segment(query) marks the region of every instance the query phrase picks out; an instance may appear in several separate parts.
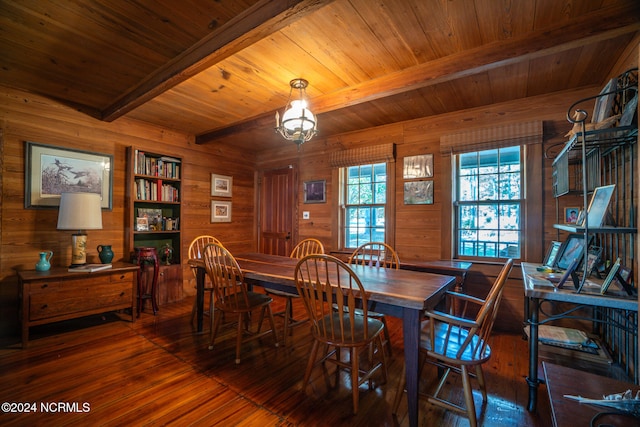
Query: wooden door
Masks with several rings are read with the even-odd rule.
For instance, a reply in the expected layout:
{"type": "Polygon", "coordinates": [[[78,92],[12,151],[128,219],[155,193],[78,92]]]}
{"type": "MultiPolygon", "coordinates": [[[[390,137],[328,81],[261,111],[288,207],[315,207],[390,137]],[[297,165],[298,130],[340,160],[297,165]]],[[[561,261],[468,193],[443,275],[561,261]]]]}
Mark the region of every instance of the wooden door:
{"type": "Polygon", "coordinates": [[[291,253],[294,234],[294,220],[296,201],[295,196],[296,192],[295,173],[293,166],[281,169],[266,171],[263,174],[261,186],[260,242],[260,249],[261,253],[287,256],[291,253]]]}

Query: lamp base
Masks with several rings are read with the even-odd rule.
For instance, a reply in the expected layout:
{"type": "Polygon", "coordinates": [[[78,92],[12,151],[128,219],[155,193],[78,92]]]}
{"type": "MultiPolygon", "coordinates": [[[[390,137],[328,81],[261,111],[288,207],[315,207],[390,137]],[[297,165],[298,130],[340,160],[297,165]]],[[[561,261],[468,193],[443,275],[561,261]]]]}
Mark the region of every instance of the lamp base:
{"type": "Polygon", "coordinates": [[[72,262],[71,266],[74,267],[80,266],[86,264],[86,251],[87,235],[81,232],[72,235],[72,262]]]}

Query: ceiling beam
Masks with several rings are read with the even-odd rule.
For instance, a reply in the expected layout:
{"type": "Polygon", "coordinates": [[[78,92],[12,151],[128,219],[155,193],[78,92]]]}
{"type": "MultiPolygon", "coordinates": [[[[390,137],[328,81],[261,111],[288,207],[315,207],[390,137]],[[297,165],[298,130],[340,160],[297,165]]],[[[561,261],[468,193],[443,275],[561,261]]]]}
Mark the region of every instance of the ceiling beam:
{"type": "Polygon", "coordinates": [[[250,8],[229,21],[218,30],[212,33],[148,76],[135,87],[102,111],[102,120],[110,122],[208,68],[277,31],[330,3],[335,0],[261,0],[250,8]]]}
{"type": "MultiPolygon", "coordinates": [[[[328,94],[310,99],[311,109],[316,115],[402,93],[470,76],[508,65],[566,51],[582,46],[614,38],[626,34],[640,31],[640,23],[636,18],[639,8],[635,3],[627,7],[606,9],[584,16],[569,23],[562,23],[530,33],[526,36],[494,42],[470,50],[457,53],[377,78],[328,94]]],[[[237,132],[252,130],[275,121],[273,112],[252,117],[227,127],[210,131],[196,136],[196,143],[203,144],[237,132]]]]}

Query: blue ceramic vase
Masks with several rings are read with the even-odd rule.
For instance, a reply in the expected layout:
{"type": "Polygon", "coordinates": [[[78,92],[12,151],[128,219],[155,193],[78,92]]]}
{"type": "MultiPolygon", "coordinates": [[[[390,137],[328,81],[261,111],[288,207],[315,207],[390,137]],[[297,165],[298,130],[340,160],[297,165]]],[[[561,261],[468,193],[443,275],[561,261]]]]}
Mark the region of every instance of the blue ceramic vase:
{"type": "Polygon", "coordinates": [[[50,261],[53,255],[53,251],[47,251],[45,252],[40,252],[39,254],[40,258],[38,262],[36,263],[35,267],[36,271],[47,271],[50,269],[51,265],[50,266],[50,261]]]}

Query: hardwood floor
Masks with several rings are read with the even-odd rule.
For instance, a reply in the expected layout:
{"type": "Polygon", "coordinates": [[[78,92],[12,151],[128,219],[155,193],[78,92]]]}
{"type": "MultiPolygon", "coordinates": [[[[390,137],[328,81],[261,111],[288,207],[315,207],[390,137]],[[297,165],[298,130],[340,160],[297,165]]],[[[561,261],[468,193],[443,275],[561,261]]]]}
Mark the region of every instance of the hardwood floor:
{"type": "MultiPolygon", "coordinates": [[[[121,425],[328,426],[407,426],[406,402],[403,398],[397,420],[391,415],[391,408],[402,367],[402,336],[400,319],[388,318],[394,355],[389,361],[389,382],[370,391],[364,384],[360,392],[360,410],[357,416],[352,414],[351,392],[344,373],[337,388],[327,387],[321,369],[315,369],[311,385],[302,393],[301,384],[311,342],[306,325],[296,328],[287,348],[274,346],[270,339],[244,344],[241,365],[234,365],[234,326],[225,325],[213,351],[208,350],[208,326],[204,334],[196,334],[189,322],[193,300],[188,298],[183,301],[162,306],[156,317],[145,311],[135,324],[118,320],[114,313],[32,328],[32,341],[27,349],[20,349],[15,335],[0,350],[0,402],[35,403],[36,413],[0,413],[0,424],[5,426],[38,425],[56,426],[121,425]]],[[[495,334],[492,345],[493,357],[485,367],[489,398],[486,405],[480,409],[481,394],[474,392],[480,424],[487,426],[550,426],[551,422],[545,389],[541,386],[538,413],[532,415],[526,410],[527,388],[524,378],[527,373],[527,343],[518,335],[495,334]]],[[[420,402],[420,426],[469,426],[467,419],[420,402]]],[[[451,391],[462,400],[461,383],[452,384],[451,391]]],[[[283,303],[279,299],[274,302],[274,311],[283,303]]]]}

